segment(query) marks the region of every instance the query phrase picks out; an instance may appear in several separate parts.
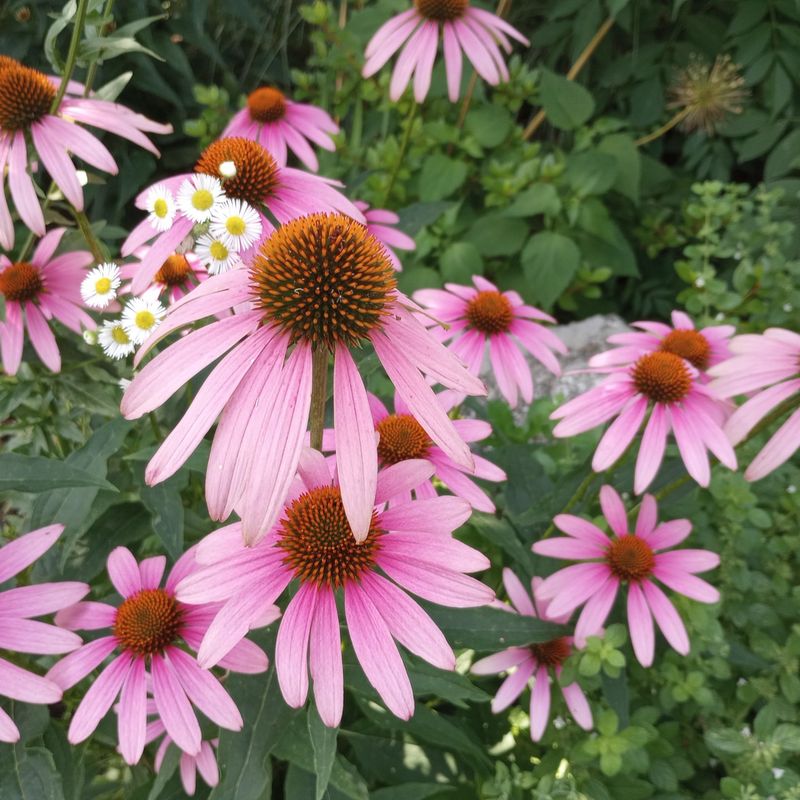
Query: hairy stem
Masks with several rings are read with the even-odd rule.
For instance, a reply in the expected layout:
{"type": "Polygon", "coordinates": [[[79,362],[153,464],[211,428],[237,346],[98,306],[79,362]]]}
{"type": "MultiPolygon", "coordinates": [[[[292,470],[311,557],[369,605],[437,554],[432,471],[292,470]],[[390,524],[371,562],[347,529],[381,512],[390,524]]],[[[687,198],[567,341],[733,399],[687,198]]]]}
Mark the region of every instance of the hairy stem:
{"type": "Polygon", "coordinates": [[[394,185],[409,144],[412,129],[417,107],[416,103],[412,102],[411,109],[406,121],[406,126],[400,146],[400,150],[390,175],[389,182],[382,201],[381,206],[384,206],[390,197],[394,185]]]}
{"type": "Polygon", "coordinates": [[[310,443],[312,448],[321,451],[324,425],[327,396],[328,362],[328,351],[323,347],[319,347],[312,352],[312,385],[310,411],[310,443]]]}
{"type": "Polygon", "coordinates": [[[55,113],[58,109],[66,91],[68,84],[72,77],[76,65],[78,50],[88,9],[89,0],[79,0],[75,18],[73,30],[64,70],[56,97],[55,97],[51,106],[51,113],[55,113]]]}
{"type": "MultiPolygon", "coordinates": [[[[110,21],[114,2],[114,0],[106,0],[102,18],[98,33],[99,36],[105,36],[107,26],[110,21]]],[[[90,65],[87,74],[85,82],[84,97],[88,97],[95,79],[98,66],[98,59],[95,58],[90,65]]]]}
{"type": "Polygon", "coordinates": [[[684,108],[673,116],[670,120],[649,134],[638,139],[634,143],[638,148],[659,138],[682,122],[688,116],[690,109],[684,108]]]}
{"type": "Polygon", "coordinates": [[[95,260],[99,264],[104,263],[107,259],[103,247],[92,230],[88,218],[84,212],[73,209],[73,215],[80,230],[95,260]]]}
{"type": "MultiPolygon", "coordinates": [[[[591,470],[579,485],[574,493],[559,514],[564,514],[569,512],[584,497],[591,485],[597,475],[598,474],[591,470]]],[[[540,540],[547,538],[555,532],[555,525],[552,521],[540,538],[540,540]]]]}

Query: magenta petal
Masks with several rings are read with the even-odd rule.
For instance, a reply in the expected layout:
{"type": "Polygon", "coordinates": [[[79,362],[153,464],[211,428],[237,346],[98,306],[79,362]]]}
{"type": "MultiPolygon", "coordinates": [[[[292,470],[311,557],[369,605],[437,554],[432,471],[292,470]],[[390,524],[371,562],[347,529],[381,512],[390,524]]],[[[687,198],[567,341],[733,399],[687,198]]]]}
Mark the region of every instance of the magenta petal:
{"type": "Polygon", "coordinates": [[[308,651],[312,622],[318,597],[322,590],[318,590],[313,585],[303,584],[289,603],[281,621],[277,637],[275,651],[275,664],[282,693],[288,705],[296,709],[305,703],[308,689],[308,651]]]}
{"type": "Polygon", "coordinates": [[[196,716],[171,663],[161,655],[155,654],[151,658],[152,691],[156,707],[169,735],[178,747],[191,755],[195,755],[200,751],[201,733],[196,716]]]}
{"type": "Polygon", "coordinates": [[[593,724],[593,720],[590,706],[583,691],[577,682],[561,688],[561,690],[565,701],[572,716],[581,728],[585,730],[591,730],[593,724]]]}
{"type": "Polygon", "coordinates": [[[142,590],[141,577],[138,564],[132,553],[126,547],[116,547],[108,557],[107,566],[108,575],[114,587],[124,599],[142,590]]]}
{"type": "Polygon", "coordinates": [[[60,701],[62,694],[62,688],[47,676],[42,677],[0,658],[0,695],[14,700],[42,704],[50,704],[60,701]]]}
{"type": "Polygon", "coordinates": [[[512,570],[507,567],[503,569],[502,578],[505,589],[515,609],[520,614],[537,617],[531,597],[528,593],[520,580],[512,570]]]}
{"type": "Polygon", "coordinates": [[[627,603],[627,613],[632,645],[638,661],[645,667],[652,666],[654,653],[654,635],[653,620],[642,590],[639,584],[634,582],[629,585],[627,603]]]}
{"type": "Polygon", "coordinates": [[[3,546],[0,550],[0,583],[4,582],[32,564],[54,544],[64,530],[64,526],[55,524],[28,533],[3,546]]]}
{"type": "MultiPolygon", "coordinates": [[[[577,621],[575,629],[575,641],[578,647],[582,647],[587,637],[595,635],[599,635],[613,605],[619,586],[619,579],[611,576],[587,601],[577,621]]],[[[553,604],[547,610],[552,614],[553,604]]]]}
{"type": "Polygon", "coordinates": [[[628,524],[627,515],[623,501],[617,491],[611,485],[604,485],[600,491],[600,502],[602,511],[614,533],[619,537],[625,536],[628,532],[628,524]]]}
{"type": "Polygon", "coordinates": [[[121,689],[118,713],[118,736],[120,747],[120,752],[127,763],[132,765],[138,762],[144,750],[146,735],[146,725],[147,687],[144,658],[135,658],[127,678],[121,689]]]}
{"type": "Polygon", "coordinates": [[[671,646],[682,655],[688,655],[690,645],[687,632],[679,614],[663,592],[650,581],[644,581],[642,587],[646,601],[660,629],[671,646]]]}
{"type": "Polygon", "coordinates": [[[58,661],[48,672],[46,677],[65,690],[75,685],[106,659],[117,647],[116,637],[108,636],[87,643],[58,661]]]}
{"type": "Polygon", "coordinates": [[[545,666],[539,666],[536,672],[533,688],[531,693],[530,710],[531,736],[533,741],[539,741],[544,733],[549,719],[551,699],[551,691],[548,671],[545,666]]]}
{"type": "Polygon", "coordinates": [[[329,727],[337,727],[341,721],[344,694],[343,681],[343,670],[339,618],[334,593],[329,590],[321,590],[318,594],[316,607],[311,627],[309,647],[309,663],[316,706],[323,723],[329,727]]]}
{"type": "Polygon", "coordinates": [[[501,685],[491,703],[491,709],[494,714],[499,713],[512,704],[525,688],[537,665],[533,658],[529,657],[520,663],[516,670],[507,677],[501,685]]]}

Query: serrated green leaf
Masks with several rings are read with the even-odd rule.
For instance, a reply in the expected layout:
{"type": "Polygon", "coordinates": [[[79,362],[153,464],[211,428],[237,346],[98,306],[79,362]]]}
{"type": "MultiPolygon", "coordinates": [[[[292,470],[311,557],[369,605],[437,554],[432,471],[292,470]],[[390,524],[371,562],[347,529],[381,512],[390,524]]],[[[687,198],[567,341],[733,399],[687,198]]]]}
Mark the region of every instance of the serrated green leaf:
{"type": "Polygon", "coordinates": [[[15,491],[37,493],[69,487],[91,487],[116,492],[117,488],[102,477],[64,461],[39,457],[10,453],[0,455],[0,491],[15,491]]]}
{"type": "Polygon", "coordinates": [[[545,68],[541,68],[540,100],[550,123],[556,127],[565,130],[571,130],[580,126],[590,118],[594,110],[594,100],[590,92],[583,86],[545,68]]]}
{"type": "Polygon", "coordinates": [[[423,164],[419,179],[419,195],[421,200],[427,202],[442,200],[451,195],[464,184],[467,174],[467,165],[463,162],[438,153],[427,157],[423,164]]]}
{"type": "Polygon", "coordinates": [[[580,251],[574,241],[562,234],[550,231],[542,231],[529,239],[521,254],[521,261],[525,275],[530,284],[532,296],[545,308],[550,308],[564,291],[568,288],[580,266],[580,251]]]}

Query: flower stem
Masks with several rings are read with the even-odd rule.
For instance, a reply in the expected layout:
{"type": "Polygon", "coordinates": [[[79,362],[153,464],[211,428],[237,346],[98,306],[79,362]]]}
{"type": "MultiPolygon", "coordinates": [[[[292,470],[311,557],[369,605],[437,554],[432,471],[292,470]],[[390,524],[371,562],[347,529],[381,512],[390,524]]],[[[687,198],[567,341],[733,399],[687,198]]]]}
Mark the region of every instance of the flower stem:
{"type": "Polygon", "coordinates": [[[58,109],[66,91],[69,82],[73,74],[77,59],[78,49],[80,42],[88,9],[89,0],[78,0],[78,6],[75,17],[74,26],[64,70],[58,90],[51,106],[51,113],[55,113],[58,109]]]}
{"type": "MultiPolygon", "coordinates": [[[[615,22],[614,16],[607,18],[593,36],[576,60],[566,75],[567,80],[571,81],[575,79],[599,45],[603,40],[615,22]]],[[[523,140],[529,140],[544,121],[546,117],[546,111],[542,108],[531,120],[524,130],[523,135],[523,140]]]]}
{"type": "MultiPolygon", "coordinates": [[[[579,485],[574,493],[562,510],[560,514],[568,513],[585,495],[597,475],[598,474],[591,470],[579,485]]],[[[548,527],[540,538],[540,540],[547,538],[555,531],[555,525],[552,521],[548,527]]]]}
{"type": "Polygon", "coordinates": [[[88,219],[84,212],[72,209],[73,215],[94,258],[97,263],[101,264],[108,260],[101,244],[95,236],[88,219]]]}
{"type": "MultiPolygon", "coordinates": [[[[92,62],[89,67],[84,85],[84,97],[88,97],[95,79],[98,66],[98,60],[96,57],[92,62]]],[[[98,32],[98,36],[104,36],[106,32],[106,28],[111,18],[114,0],[106,0],[102,18],[98,32]]]]}
{"type": "Polygon", "coordinates": [[[327,396],[328,362],[328,351],[323,347],[319,347],[312,352],[312,384],[310,414],[310,443],[312,448],[321,451],[324,425],[327,396]]]}
{"type": "Polygon", "coordinates": [[[681,110],[677,113],[666,123],[647,135],[635,140],[634,144],[638,147],[645,145],[659,138],[682,122],[688,115],[690,110],[688,107],[681,110]]]}
{"type": "Polygon", "coordinates": [[[385,206],[390,196],[402,163],[409,143],[417,108],[417,102],[412,102],[411,109],[406,121],[406,127],[402,138],[398,155],[389,178],[389,182],[380,206],[385,206]]]}

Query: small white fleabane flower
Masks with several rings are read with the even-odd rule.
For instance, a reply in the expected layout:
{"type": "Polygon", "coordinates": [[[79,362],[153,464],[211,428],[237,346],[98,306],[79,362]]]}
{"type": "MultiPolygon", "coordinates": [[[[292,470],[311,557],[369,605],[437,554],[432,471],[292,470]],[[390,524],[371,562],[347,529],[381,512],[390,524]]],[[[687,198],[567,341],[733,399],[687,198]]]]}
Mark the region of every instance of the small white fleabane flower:
{"type": "Polygon", "coordinates": [[[209,220],[214,209],[225,197],[221,182],[215,177],[204,174],[196,174],[182,183],[178,191],[177,205],[180,211],[194,223],[201,223],[209,220]]]}
{"type": "Polygon", "coordinates": [[[98,338],[105,354],[111,358],[116,359],[120,359],[125,357],[133,352],[135,348],[135,344],[127,334],[124,328],[121,320],[105,321],[99,330],[98,338]]]}
{"type": "Polygon", "coordinates": [[[195,254],[211,275],[223,273],[241,264],[237,254],[228,248],[224,242],[208,234],[204,234],[197,241],[195,247],[195,254]]]}
{"type": "Polygon", "coordinates": [[[82,332],[82,337],[87,344],[92,345],[96,345],[98,341],[98,333],[94,330],[84,329],[82,332]]]}
{"type": "Polygon", "coordinates": [[[122,326],[129,339],[136,345],[143,343],[156,328],[166,312],[165,307],[158,301],[157,287],[154,294],[152,289],[140,297],[135,297],[127,303],[122,315],[122,326]]]}
{"type": "Polygon", "coordinates": [[[231,161],[225,161],[220,164],[219,169],[219,173],[221,177],[229,179],[236,176],[237,170],[235,162],[231,161]]]}
{"type": "Polygon", "coordinates": [[[146,209],[149,213],[148,222],[157,232],[164,232],[171,228],[177,210],[174,197],[168,188],[162,184],[158,184],[150,189],[146,198],[146,209]]]}
{"type": "Polygon", "coordinates": [[[81,283],[80,290],[82,298],[87,305],[93,308],[106,308],[116,297],[121,281],[120,271],[115,263],[104,263],[90,271],[81,283]]]}
{"type": "Polygon", "coordinates": [[[255,243],[261,237],[262,225],[259,216],[255,209],[242,200],[227,199],[214,209],[211,217],[210,234],[221,241],[230,250],[238,253],[255,243]]]}

